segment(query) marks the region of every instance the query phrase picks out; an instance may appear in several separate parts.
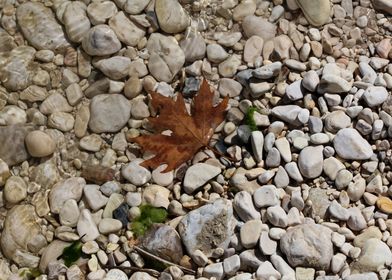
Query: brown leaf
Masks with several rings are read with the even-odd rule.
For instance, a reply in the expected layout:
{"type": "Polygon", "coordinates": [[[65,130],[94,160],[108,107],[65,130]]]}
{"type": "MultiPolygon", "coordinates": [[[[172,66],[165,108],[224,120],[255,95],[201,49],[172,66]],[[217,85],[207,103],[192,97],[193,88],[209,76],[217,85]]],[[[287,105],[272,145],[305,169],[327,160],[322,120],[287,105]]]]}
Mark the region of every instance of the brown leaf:
{"type": "Polygon", "coordinates": [[[149,118],[149,122],[154,131],[158,133],[169,129],[172,133],[170,136],[161,134],[145,135],[138,137],[132,140],[140,145],[143,149],[155,153],[154,157],[143,162],[142,166],[154,169],[166,162],[167,168],[162,172],[167,172],[176,168],[191,158],[199,149],[207,146],[214,132],[214,129],[225,119],[225,112],[228,102],[227,96],[217,107],[213,106],[213,95],[206,80],[203,80],[198,94],[194,99],[194,104],[191,110],[192,117],[189,115],[186,109],[184,100],[181,94],[178,94],[175,102],[172,98],[163,96],[155,92],[150,93],[152,98],[151,103],[154,110],[158,112],[158,116],[154,118],[149,118]]]}

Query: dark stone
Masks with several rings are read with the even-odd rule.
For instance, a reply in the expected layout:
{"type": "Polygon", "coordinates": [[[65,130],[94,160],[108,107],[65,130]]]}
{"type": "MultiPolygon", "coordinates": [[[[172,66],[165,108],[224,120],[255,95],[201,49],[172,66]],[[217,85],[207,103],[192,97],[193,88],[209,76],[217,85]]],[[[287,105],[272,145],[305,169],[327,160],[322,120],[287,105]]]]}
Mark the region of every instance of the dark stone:
{"type": "Polygon", "coordinates": [[[197,79],[193,77],[190,77],[185,79],[184,87],[182,92],[185,98],[186,97],[190,97],[197,93],[199,89],[200,85],[200,81],[197,79]]]}
{"type": "Polygon", "coordinates": [[[123,227],[126,227],[128,223],[128,214],[129,206],[125,203],[123,203],[117,208],[113,211],[113,218],[121,221],[123,225],[123,227]]]}
{"type": "Polygon", "coordinates": [[[145,249],[151,253],[164,259],[175,263],[179,263],[183,256],[183,250],[180,236],[174,228],[170,226],[163,224],[153,224],[149,230],[147,231],[142,240],[142,245],[145,249]]]}

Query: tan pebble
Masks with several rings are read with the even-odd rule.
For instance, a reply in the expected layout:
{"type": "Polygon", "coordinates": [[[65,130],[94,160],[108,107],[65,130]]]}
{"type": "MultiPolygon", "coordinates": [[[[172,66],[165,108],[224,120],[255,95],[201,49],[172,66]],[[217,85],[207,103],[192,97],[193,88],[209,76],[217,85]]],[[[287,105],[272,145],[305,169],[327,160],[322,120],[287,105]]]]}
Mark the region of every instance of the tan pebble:
{"type": "Polygon", "coordinates": [[[54,151],[56,147],[55,143],[51,137],[47,134],[41,131],[36,130],[38,131],[33,131],[28,134],[25,139],[26,146],[28,151],[31,156],[36,157],[43,157],[51,155],[54,151]]]}
{"type": "Polygon", "coordinates": [[[392,214],[392,200],[390,198],[386,197],[379,197],[376,203],[378,208],[383,212],[388,214],[392,214]]]}
{"type": "Polygon", "coordinates": [[[9,170],[9,168],[6,162],[1,159],[0,160],[0,186],[3,186],[8,178],[12,175],[11,174],[9,170]]]}

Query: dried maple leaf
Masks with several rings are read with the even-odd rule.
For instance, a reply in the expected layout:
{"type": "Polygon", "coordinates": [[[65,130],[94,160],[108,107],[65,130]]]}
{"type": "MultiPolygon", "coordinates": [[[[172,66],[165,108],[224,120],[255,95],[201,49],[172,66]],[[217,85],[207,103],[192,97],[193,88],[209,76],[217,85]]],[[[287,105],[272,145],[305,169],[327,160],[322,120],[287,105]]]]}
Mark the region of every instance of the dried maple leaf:
{"type": "Polygon", "coordinates": [[[132,140],[141,146],[143,150],[154,152],[155,156],[141,163],[142,166],[155,169],[160,165],[165,163],[167,166],[163,172],[167,172],[176,168],[191,158],[200,148],[207,147],[215,129],[225,118],[225,110],[229,100],[226,96],[221,103],[215,107],[213,105],[213,95],[206,80],[203,80],[199,92],[194,98],[194,103],[190,113],[193,115],[189,115],[186,109],[184,100],[181,94],[178,94],[175,102],[172,98],[163,96],[158,93],[152,92],[151,95],[152,98],[151,103],[153,108],[160,114],[154,118],[149,118],[149,123],[154,131],[160,134],[146,135],[137,137],[132,140]],[[170,136],[161,134],[160,133],[169,129],[172,133],[170,136]]]}

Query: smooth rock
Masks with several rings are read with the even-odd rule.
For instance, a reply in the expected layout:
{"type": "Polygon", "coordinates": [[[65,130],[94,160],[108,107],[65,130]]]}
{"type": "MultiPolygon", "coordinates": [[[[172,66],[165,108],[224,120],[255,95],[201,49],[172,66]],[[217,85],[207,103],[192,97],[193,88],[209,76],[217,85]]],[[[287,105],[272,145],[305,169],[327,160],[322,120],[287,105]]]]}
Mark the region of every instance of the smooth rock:
{"type": "Polygon", "coordinates": [[[309,147],[305,147],[300,153],[298,159],[298,166],[301,173],[304,177],[309,178],[315,178],[321,175],[321,174],[323,170],[323,146],[310,147],[309,145],[309,147]]]}
{"type": "Polygon", "coordinates": [[[130,118],[131,108],[129,104],[127,99],[122,95],[118,94],[102,94],[94,97],[90,104],[90,111],[91,115],[89,123],[89,126],[92,131],[96,133],[109,132],[116,132],[123,128],[126,124],[130,118]]]}
{"type": "Polygon", "coordinates": [[[155,5],[155,10],[156,16],[158,20],[160,28],[167,33],[179,33],[185,30],[190,22],[189,17],[177,0],[156,0],[155,5]]]}
{"type": "Polygon", "coordinates": [[[24,204],[26,205],[17,205],[12,208],[8,211],[4,221],[1,237],[0,243],[2,251],[5,257],[12,260],[16,262],[15,258],[17,254],[22,253],[29,253],[28,245],[40,234],[41,228],[38,222],[38,217],[33,206],[24,204]]]}
{"type": "Polygon", "coordinates": [[[52,138],[47,134],[41,131],[37,130],[31,132],[26,136],[25,141],[26,146],[28,151],[31,156],[36,157],[45,157],[51,155],[54,151],[56,147],[56,145],[52,138]]]}
{"type": "Polygon", "coordinates": [[[122,227],[122,222],[116,219],[106,218],[102,218],[104,219],[101,219],[98,225],[98,229],[101,234],[105,234],[106,235],[111,233],[115,233],[119,231],[122,227]]]}
{"type": "Polygon", "coordinates": [[[147,183],[151,178],[151,172],[147,169],[146,168],[141,166],[140,163],[144,160],[140,159],[137,159],[128,164],[124,166],[123,167],[121,171],[122,176],[131,183],[137,186],[141,186],[147,183]]]}
{"type": "Polygon", "coordinates": [[[335,150],[340,157],[344,159],[355,160],[365,160],[370,158],[373,154],[372,148],[368,142],[359,134],[357,130],[350,128],[343,128],[337,133],[333,141],[335,150]]]}
{"type": "Polygon", "coordinates": [[[74,199],[74,200],[78,201],[82,198],[83,189],[86,184],[85,180],[80,177],[74,177],[59,182],[54,185],[51,190],[49,196],[49,200],[50,208],[53,213],[58,214],[66,201],[70,199],[74,199]]]}
{"type": "Polygon", "coordinates": [[[242,23],[242,27],[246,36],[249,38],[253,36],[254,35],[256,35],[260,37],[265,41],[266,41],[275,37],[277,28],[275,24],[269,22],[265,19],[261,17],[259,17],[252,15],[250,15],[245,17],[242,23]]]}
{"type": "Polygon", "coordinates": [[[306,18],[309,22],[310,23],[315,26],[319,26],[323,25],[328,22],[330,11],[330,4],[328,0],[319,0],[315,1],[309,0],[296,0],[297,3],[299,7],[300,7],[306,18]]]}
{"type": "Polygon", "coordinates": [[[373,271],[375,272],[379,271],[379,269],[383,268],[386,263],[390,264],[392,261],[392,253],[387,244],[376,238],[371,238],[366,241],[361,249],[361,253],[357,261],[353,262],[351,266],[352,271],[361,272],[369,272],[373,271]]]}
{"type": "Polygon", "coordinates": [[[282,251],[287,257],[290,264],[295,267],[300,266],[326,270],[329,268],[333,253],[333,245],[331,239],[332,230],[324,226],[315,224],[302,224],[288,229],[286,233],[280,240],[280,247],[282,251]]]}
{"type": "Polygon", "coordinates": [[[175,75],[179,72],[185,61],[185,57],[184,53],[178,44],[174,37],[169,36],[165,36],[158,33],[153,33],[149,38],[147,44],[147,48],[150,54],[148,62],[148,67],[151,73],[158,81],[171,82],[175,75]]]}
{"type": "Polygon", "coordinates": [[[204,185],[210,180],[217,176],[221,171],[220,167],[213,166],[209,164],[203,163],[196,163],[187,169],[185,175],[183,184],[185,192],[189,194],[193,193],[196,190],[200,187],[204,185]]]}
{"type": "Polygon", "coordinates": [[[120,11],[110,19],[108,24],[117,36],[119,41],[120,41],[126,45],[131,46],[136,46],[139,42],[145,35],[145,31],[141,27],[137,25],[127,17],[123,11],[120,11]]]}
{"type": "Polygon", "coordinates": [[[38,2],[25,2],[16,8],[16,18],[19,26],[24,36],[30,44],[39,50],[52,50],[58,52],[64,52],[66,48],[70,46],[70,45],[66,38],[61,25],[57,22],[51,9],[38,2]]]}
{"type": "Polygon", "coordinates": [[[378,106],[382,104],[386,101],[388,97],[388,93],[386,88],[385,87],[377,86],[371,86],[366,89],[363,95],[363,98],[368,105],[368,106],[373,107],[374,107],[378,106]]]}
{"type": "Polygon", "coordinates": [[[92,241],[99,237],[99,232],[95,222],[94,221],[91,212],[87,209],[82,209],[77,224],[77,231],[83,242],[92,241]]]}
{"type": "Polygon", "coordinates": [[[85,52],[90,55],[95,56],[101,56],[110,55],[120,50],[121,44],[113,30],[107,25],[101,24],[102,25],[97,25],[91,28],[87,33],[82,42],[82,46],[85,52]]]}

